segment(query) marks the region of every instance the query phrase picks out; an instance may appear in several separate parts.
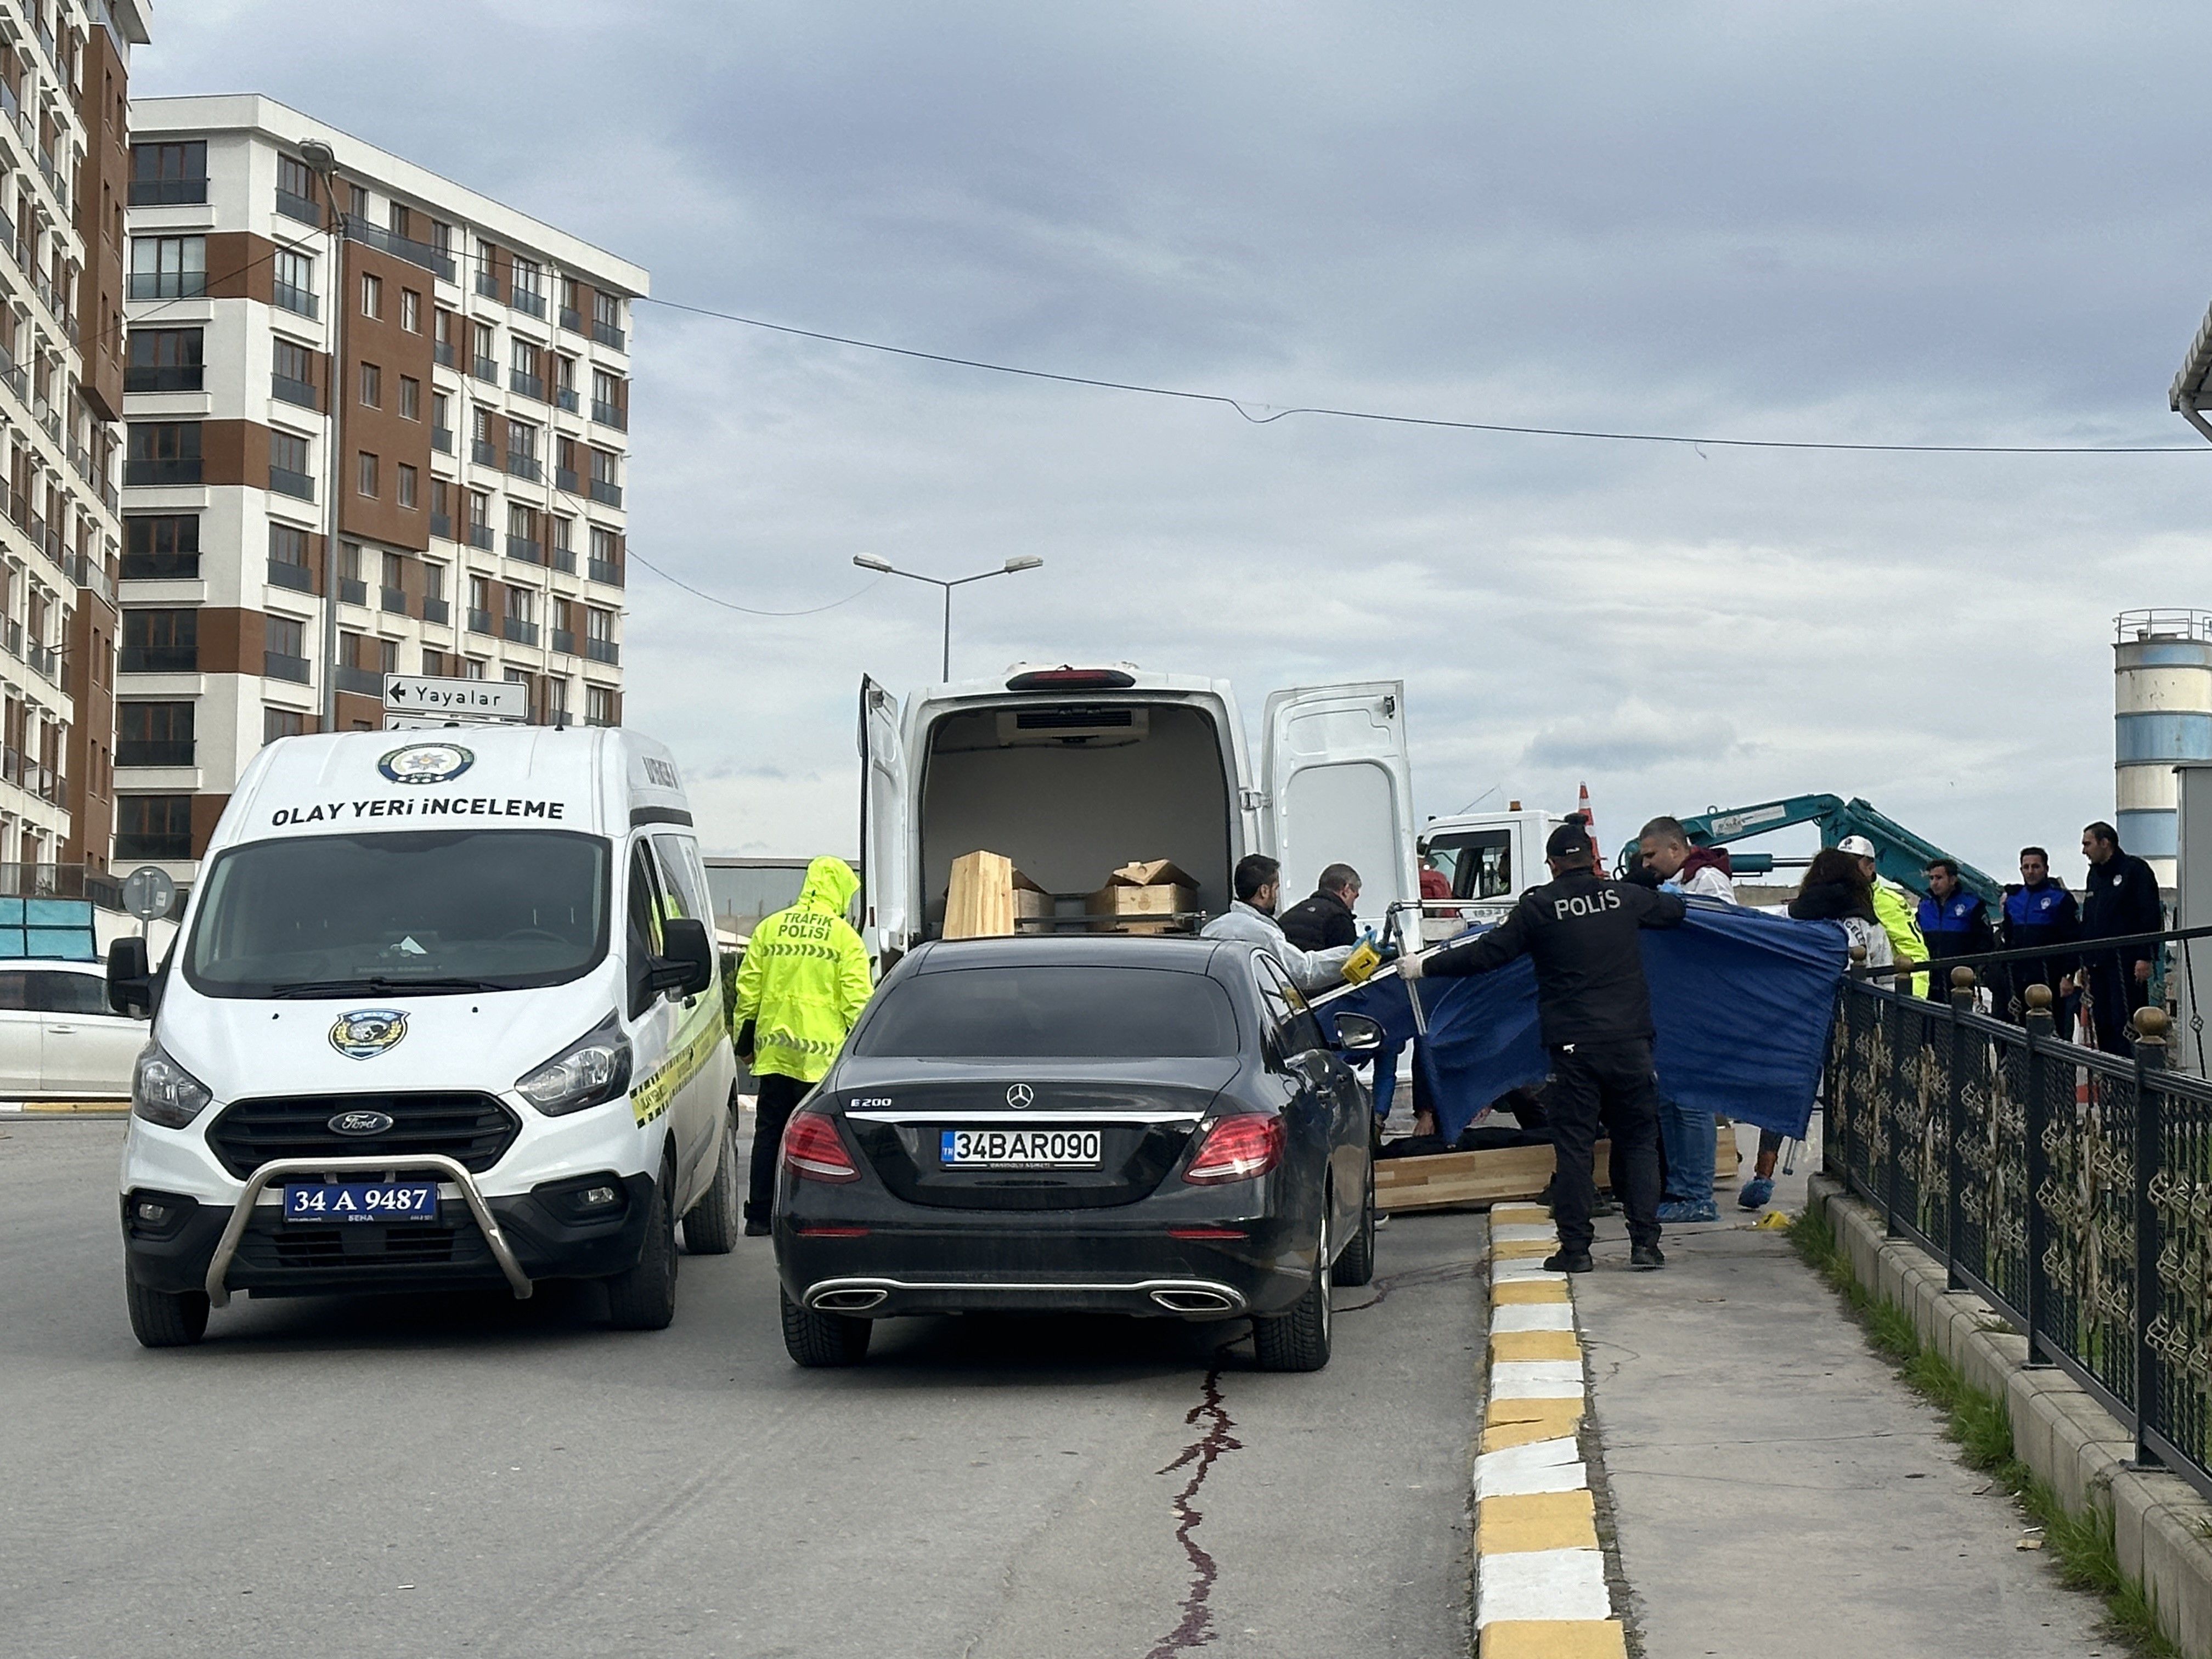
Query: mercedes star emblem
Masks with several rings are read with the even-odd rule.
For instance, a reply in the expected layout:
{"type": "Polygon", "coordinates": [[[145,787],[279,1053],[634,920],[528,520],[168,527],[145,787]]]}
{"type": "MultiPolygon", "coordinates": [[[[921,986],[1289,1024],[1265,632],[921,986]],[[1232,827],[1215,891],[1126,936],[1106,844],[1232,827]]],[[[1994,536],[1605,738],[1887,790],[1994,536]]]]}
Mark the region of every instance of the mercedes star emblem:
{"type": "Polygon", "coordinates": [[[1018,1109],[1026,1109],[1033,1103],[1035,1097],[1034,1089],[1026,1084],[1015,1084],[1006,1091],[1006,1099],[1009,1106],[1018,1109]]]}

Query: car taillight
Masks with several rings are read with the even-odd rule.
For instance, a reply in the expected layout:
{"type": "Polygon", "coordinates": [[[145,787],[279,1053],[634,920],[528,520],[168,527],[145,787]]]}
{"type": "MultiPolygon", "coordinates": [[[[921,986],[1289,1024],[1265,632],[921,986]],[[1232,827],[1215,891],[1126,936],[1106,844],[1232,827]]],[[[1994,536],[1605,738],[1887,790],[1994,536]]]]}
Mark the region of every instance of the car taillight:
{"type": "Polygon", "coordinates": [[[1217,1123],[1206,1138],[1184,1175],[1187,1183],[1213,1184],[1247,1179],[1263,1174],[1280,1162],[1283,1146],[1283,1130],[1280,1118],[1272,1114],[1246,1114],[1226,1117],[1217,1123]]]}
{"type": "Polygon", "coordinates": [[[834,1123],[824,1115],[804,1111],[789,1120],[781,1142],[781,1157],[784,1166],[803,1179],[830,1182],[847,1182],[859,1180],[860,1174],[851,1160],[834,1123]]]}

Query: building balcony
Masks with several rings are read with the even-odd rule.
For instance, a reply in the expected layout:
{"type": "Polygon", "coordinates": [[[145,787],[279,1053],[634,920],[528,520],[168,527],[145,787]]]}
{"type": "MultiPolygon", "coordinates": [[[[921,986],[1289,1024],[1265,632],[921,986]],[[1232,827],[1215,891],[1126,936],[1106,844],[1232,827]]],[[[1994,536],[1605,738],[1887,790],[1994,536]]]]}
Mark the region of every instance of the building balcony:
{"type": "Polygon", "coordinates": [[[534,457],[510,452],[506,455],[506,471],[511,475],[532,482],[542,482],[543,471],[541,465],[534,457]]]}
{"type": "Polygon", "coordinates": [[[312,319],[319,317],[318,297],[311,291],[287,283],[278,282],[272,284],[272,304],[312,319]]]}
{"type": "Polygon", "coordinates": [[[57,685],[61,683],[61,659],[59,652],[56,648],[34,642],[27,642],[25,653],[26,661],[38,673],[57,685]]]}
{"type": "Polygon", "coordinates": [[[197,392],[204,390],[204,371],[201,365],[158,367],[143,366],[127,366],[125,372],[125,392],[131,393],[197,392]]]}
{"type": "Polygon", "coordinates": [[[586,572],[589,580],[621,587],[623,584],[623,566],[617,562],[606,560],[595,556],[589,560],[586,572]]]}
{"type": "Polygon", "coordinates": [[[271,381],[273,398],[313,410],[319,408],[317,392],[312,383],[280,374],[272,374],[271,381]]]}
{"type": "Polygon", "coordinates": [[[544,294],[515,287],[511,290],[507,302],[512,308],[521,310],[538,319],[544,319],[548,307],[544,294]]]}
{"type": "Polygon", "coordinates": [[[546,401],[544,380],[541,375],[511,369],[509,378],[510,391],[541,402],[546,401]]]}
{"type": "Polygon", "coordinates": [[[626,335],[623,330],[612,325],[595,319],[592,325],[592,336],[596,342],[618,349],[626,350],[626,335]]]}
{"type": "Polygon", "coordinates": [[[119,739],[115,747],[114,762],[119,767],[188,767],[195,764],[196,741],[189,738],[181,739],[119,739]]]}
{"type": "Polygon", "coordinates": [[[488,610],[471,608],[466,612],[466,623],[468,631],[489,635],[493,632],[491,614],[488,610]]]}
{"type": "Polygon", "coordinates": [[[125,553],[121,556],[121,576],[125,580],[198,580],[200,573],[200,556],[198,552],[125,553]]]}
{"type": "Polygon", "coordinates": [[[350,213],[343,216],[345,235],[433,272],[447,281],[455,281],[457,272],[455,262],[433,245],[404,237],[350,213]]]}
{"type": "Polygon", "coordinates": [[[207,179],[202,177],[194,179],[133,179],[129,185],[128,205],[133,206],[205,204],[207,198],[207,179]]]}
{"type": "Polygon", "coordinates": [[[367,583],[360,579],[342,577],[339,583],[339,594],[342,601],[348,604],[366,607],[368,600],[367,583]]]}
{"type": "Polygon", "coordinates": [[[334,668],[335,683],[338,690],[361,695],[381,697],[384,689],[383,671],[340,664],[334,668]]]}
{"type": "Polygon", "coordinates": [[[556,466],[555,470],[556,488],[561,492],[573,495],[579,492],[579,483],[578,475],[573,468],[556,466]]]}
{"type": "Polygon", "coordinates": [[[471,460],[477,464],[492,466],[498,465],[496,448],[488,440],[474,439],[471,447],[471,460]]]}
{"type": "Polygon", "coordinates": [[[119,673],[191,673],[198,672],[197,645],[171,646],[125,646],[118,648],[117,662],[119,673]]]}
{"type": "Polygon", "coordinates": [[[619,665],[619,646],[614,641],[587,637],[585,642],[586,656],[592,660],[612,665],[619,665]]]}
{"type": "Polygon", "coordinates": [[[280,187],[276,193],[275,207],[277,213],[318,228],[322,228],[323,216],[319,205],[312,200],[280,187]]]}
{"type": "Polygon", "coordinates": [[[557,654],[574,656],[575,653],[575,635],[572,629],[556,629],[550,631],[551,650],[557,654]]]}
{"type": "Polygon", "coordinates": [[[202,462],[199,457],[159,459],[132,459],[126,462],[125,482],[129,486],[147,486],[197,484],[202,482],[202,462]]]}
{"type": "Polygon", "coordinates": [[[477,294],[494,298],[501,298],[501,286],[495,272],[492,270],[480,265],[475,272],[474,289],[477,294]]]}
{"type": "Polygon", "coordinates": [[[473,361],[473,372],[476,379],[496,386],[499,377],[496,361],[489,356],[476,356],[473,361]]]}
{"type": "Polygon", "coordinates": [[[448,454],[454,453],[454,438],[453,431],[447,428],[434,426],[431,430],[431,446],[434,450],[448,454]]]}
{"type": "Polygon", "coordinates": [[[553,569],[574,574],[577,567],[575,550],[570,546],[556,546],[549,549],[549,562],[553,569]]]}
{"type": "Polygon", "coordinates": [[[128,275],[127,298],[134,301],[161,299],[166,300],[201,297],[204,295],[204,271],[138,272],[135,271],[128,275]]]}
{"type": "Polygon", "coordinates": [[[452,343],[447,341],[435,341],[434,344],[434,360],[438,365],[450,368],[457,368],[457,354],[452,343]]]}
{"type": "Polygon", "coordinates": [[[471,523],[468,527],[468,539],[471,545],[489,551],[495,546],[494,532],[489,523],[471,523]]]}
{"type": "Polygon", "coordinates": [[[627,430],[627,410],[618,404],[594,399],[592,404],[592,419],[597,423],[622,430],[627,430]]]}
{"type": "Polygon", "coordinates": [[[265,650],[264,653],[264,672],[265,677],[301,684],[310,684],[312,676],[310,661],[307,658],[265,650]]]}
{"type": "Polygon", "coordinates": [[[404,616],[410,614],[406,595],[404,590],[382,586],[380,590],[380,609],[386,613],[404,616]]]}
{"type": "Polygon", "coordinates": [[[502,635],[507,641],[533,647],[538,643],[538,629],[537,624],[520,617],[509,616],[502,618],[502,635]]]}
{"type": "Polygon", "coordinates": [[[271,557],[267,562],[267,580],[270,585],[303,592],[312,592],[313,586],[313,575],[307,566],[271,557]]]}
{"type": "Polygon", "coordinates": [[[508,557],[535,563],[543,563],[541,545],[537,540],[511,533],[507,536],[505,551],[508,557]]]}
{"type": "Polygon", "coordinates": [[[23,636],[21,625],[11,619],[0,619],[0,647],[20,660],[22,655],[22,645],[23,636]]]}
{"type": "Polygon", "coordinates": [[[433,537],[453,540],[453,524],[450,514],[434,511],[429,515],[430,531],[433,537]]]}
{"type": "Polygon", "coordinates": [[[623,491],[620,486],[610,482],[594,477],[589,483],[589,497],[593,501],[619,508],[623,503],[623,491]]]}
{"type": "MultiPolygon", "coordinates": [[[[314,479],[310,474],[273,465],[270,467],[269,487],[271,490],[299,499],[312,501],[315,500],[314,479]]],[[[194,481],[198,482],[198,473],[195,470],[194,481]]],[[[127,478],[125,482],[136,482],[127,478]]]]}
{"type": "Polygon", "coordinates": [[[580,335],[585,332],[583,322],[579,312],[572,307],[563,306],[558,308],[558,325],[562,330],[580,335]]]}
{"type": "Polygon", "coordinates": [[[449,602],[442,599],[425,598],[422,603],[422,617],[424,623],[449,626],[451,614],[449,602]]]}
{"type": "Polygon", "coordinates": [[[189,833],[139,833],[118,831],[114,836],[114,857],[119,865],[153,861],[183,861],[193,857],[189,833]]]}

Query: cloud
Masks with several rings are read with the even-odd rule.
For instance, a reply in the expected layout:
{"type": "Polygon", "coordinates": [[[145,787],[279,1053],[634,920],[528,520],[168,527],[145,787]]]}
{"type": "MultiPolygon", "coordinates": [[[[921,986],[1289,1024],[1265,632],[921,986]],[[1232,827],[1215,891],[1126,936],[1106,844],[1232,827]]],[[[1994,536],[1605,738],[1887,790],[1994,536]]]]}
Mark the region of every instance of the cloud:
{"type": "Polygon", "coordinates": [[[1565,771],[1577,769],[1621,775],[1643,774],[1656,766],[1693,762],[1711,763],[1730,760],[1741,749],[1732,725],[1724,718],[1705,713],[1666,714],[1633,697],[1601,716],[1578,715],[1547,723],[1538,729],[1521,757],[1525,765],[1565,771]]]}

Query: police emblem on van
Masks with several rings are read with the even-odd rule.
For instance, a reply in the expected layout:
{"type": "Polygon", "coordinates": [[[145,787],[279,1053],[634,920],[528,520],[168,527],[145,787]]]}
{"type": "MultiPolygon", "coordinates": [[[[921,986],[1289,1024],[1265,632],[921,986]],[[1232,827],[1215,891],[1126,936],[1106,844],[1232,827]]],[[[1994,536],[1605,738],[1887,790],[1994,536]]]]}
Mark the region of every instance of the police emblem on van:
{"type": "Polygon", "coordinates": [[[414,744],[388,752],[378,763],[379,772],[390,781],[408,785],[431,785],[447,781],[463,774],[473,764],[474,756],[469,749],[449,744],[414,744]]]}
{"type": "Polygon", "coordinates": [[[407,1017],[404,1012],[384,1010],[348,1012],[338,1018],[330,1031],[330,1042],[339,1053],[357,1060],[373,1059],[395,1047],[407,1034],[407,1017]]]}

